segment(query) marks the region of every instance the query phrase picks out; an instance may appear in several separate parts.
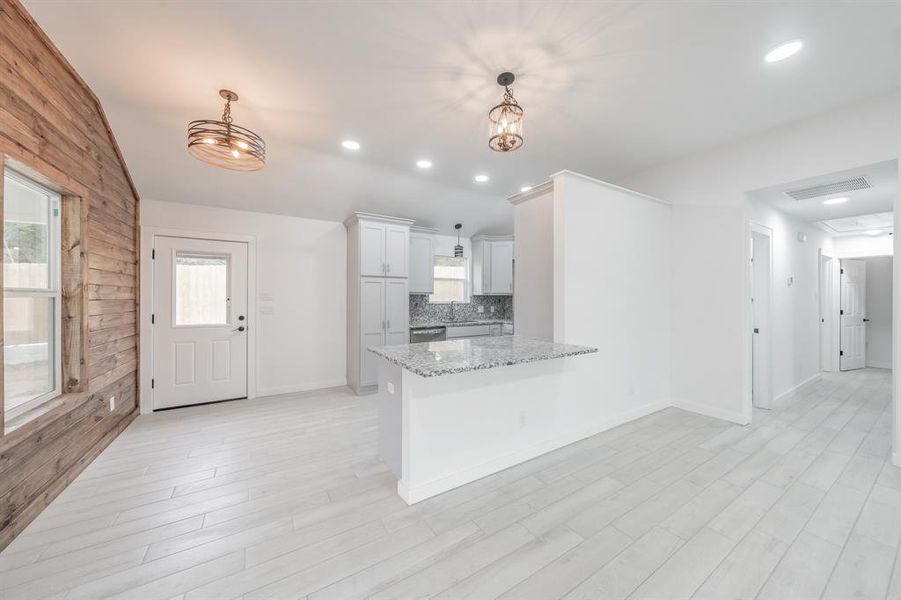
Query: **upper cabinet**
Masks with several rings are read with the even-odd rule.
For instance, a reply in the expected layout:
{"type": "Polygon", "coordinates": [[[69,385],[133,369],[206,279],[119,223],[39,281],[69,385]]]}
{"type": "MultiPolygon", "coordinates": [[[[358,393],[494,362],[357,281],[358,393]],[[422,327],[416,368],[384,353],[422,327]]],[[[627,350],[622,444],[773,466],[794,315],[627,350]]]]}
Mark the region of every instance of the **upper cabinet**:
{"type": "Polygon", "coordinates": [[[508,295],[513,293],[513,236],[474,236],[472,239],[473,295],[508,295]]]}
{"type": "Polygon", "coordinates": [[[359,229],[359,275],[364,276],[407,278],[409,273],[409,247],[410,225],[412,221],[357,212],[348,223],[349,226],[356,225],[359,229]]]}
{"type": "Polygon", "coordinates": [[[415,227],[410,234],[409,257],[409,293],[430,294],[434,292],[434,283],[433,279],[434,273],[434,241],[430,232],[417,231],[415,227]]]}

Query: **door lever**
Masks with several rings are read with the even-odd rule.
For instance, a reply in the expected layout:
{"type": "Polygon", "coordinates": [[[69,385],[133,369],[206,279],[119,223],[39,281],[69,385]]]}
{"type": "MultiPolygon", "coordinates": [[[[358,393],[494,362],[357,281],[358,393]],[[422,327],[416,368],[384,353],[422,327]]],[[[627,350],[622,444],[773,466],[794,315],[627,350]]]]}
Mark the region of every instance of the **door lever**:
{"type": "Polygon", "coordinates": [[[240,326],[233,330],[234,331],[241,332],[245,331],[245,327],[244,326],[240,326]]]}

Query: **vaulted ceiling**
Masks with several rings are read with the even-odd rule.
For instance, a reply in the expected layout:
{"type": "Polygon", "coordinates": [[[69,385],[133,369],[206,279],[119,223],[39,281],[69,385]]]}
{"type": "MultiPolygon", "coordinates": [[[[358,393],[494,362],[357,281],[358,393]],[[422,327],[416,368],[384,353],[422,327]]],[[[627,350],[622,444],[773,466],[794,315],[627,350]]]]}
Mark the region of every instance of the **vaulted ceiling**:
{"type": "Polygon", "coordinates": [[[450,232],[452,223],[463,220],[468,232],[502,233],[512,230],[511,211],[504,198],[564,167],[606,180],[898,87],[898,54],[899,9],[891,2],[429,2],[198,2],[29,0],[26,7],[101,99],[142,197],[337,220],[357,209],[408,217],[450,232]],[[222,107],[217,91],[226,86],[242,96],[232,109],[235,122],[261,133],[268,145],[268,168],[258,173],[234,173],[201,164],[185,151],[185,126],[191,119],[219,117],[222,107]],[[516,72],[515,95],[525,110],[525,147],[509,155],[488,150],[486,113],[502,96],[494,78],[504,69],[516,72]],[[762,61],[768,49],[795,37],[805,41],[802,52],[774,65],[762,61]],[[363,144],[359,152],[344,151],[339,142],[350,137],[363,144]],[[424,157],[435,165],[426,172],[413,164],[424,157]],[[489,174],[489,183],[473,183],[475,173],[489,174]]]}

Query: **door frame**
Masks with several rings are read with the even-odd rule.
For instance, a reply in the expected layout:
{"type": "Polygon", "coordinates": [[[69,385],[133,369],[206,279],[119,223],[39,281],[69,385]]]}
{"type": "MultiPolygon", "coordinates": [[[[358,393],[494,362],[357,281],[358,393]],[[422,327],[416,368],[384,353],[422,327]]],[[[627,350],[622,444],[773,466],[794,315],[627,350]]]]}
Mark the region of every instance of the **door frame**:
{"type": "Polygon", "coordinates": [[[820,352],[819,367],[820,372],[836,372],[840,370],[840,325],[839,321],[840,297],[840,258],[832,251],[820,248],[818,252],[818,286],[820,318],[825,320],[819,329],[819,348],[820,352]],[[823,277],[823,261],[828,259],[831,276],[831,286],[827,289],[823,277]],[[830,340],[828,351],[825,357],[823,352],[824,342],[823,325],[829,330],[830,340]],[[827,313],[823,313],[823,300],[824,296],[828,298],[829,304],[827,313]],[[824,363],[827,356],[830,369],[825,368],[824,363]]]}
{"type": "Polygon", "coordinates": [[[253,399],[257,396],[256,355],[257,340],[256,331],[259,324],[259,315],[257,309],[257,268],[256,237],[252,236],[215,232],[206,232],[182,229],[141,226],[140,231],[140,281],[145,284],[140,287],[139,320],[140,335],[138,384],[140,414],[147,414],[153,412],[153,390],[151,386],[151,380],[153,376],[153,347],[154,343],[151,319],[155,288],[152,252],[157,236],[245,243],[247,244],[247,291],[248,295],[247,312],[248,316],[247,343],[247,400],[253,399]]]}
{"type": "MultiPolygon", "coordinates": [[[[768,241],[768,262],[767,266],[768,280],[768,293],[765,300],[767,307],[767,330],[763,335],[761,340],[762,344],[758,349],[758,359],[762,357],[763,361],[766,365],[766,376],[768,380],[769,397],[764,405],[758,407],[771,410],[775,402],[775,393],[773,387],[773,365],[772,361],[774,274],[773,270],[774,266],[774,235],[773,228],[751,221],[749,225],[748,248],[749,257],[753,257],[754,234],[766,237],[768,241]]],[[[748,325],[749,337],[748,355],[749,359],[748,367],[750,374],[748,389],[751,409],[755,408],[754,401],[754,362],[755,358],[754,347],[754,305],[749,301],[752,297],[757,301],[754,295],[754,264],[750,259],[748,263],[749,292],[748,298],[749,314],[749,321],[748,325]]]]}

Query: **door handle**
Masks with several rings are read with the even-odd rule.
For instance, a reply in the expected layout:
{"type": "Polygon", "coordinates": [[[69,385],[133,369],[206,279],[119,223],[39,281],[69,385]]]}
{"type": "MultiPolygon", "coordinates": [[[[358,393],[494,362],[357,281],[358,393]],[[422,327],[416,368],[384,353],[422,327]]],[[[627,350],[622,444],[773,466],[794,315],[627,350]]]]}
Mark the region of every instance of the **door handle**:
{"type": "Polygon", "coordinates": [[[863,318],[863,322],[869,322],[870,320],[871,319],[865,318],[863,318]]]}
{"type": "Polygon", "coordinates": [[[233,330],[234,331],[241,332],[245,331],[245,327],[244,326],[240,326],[233,330]]]}

